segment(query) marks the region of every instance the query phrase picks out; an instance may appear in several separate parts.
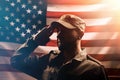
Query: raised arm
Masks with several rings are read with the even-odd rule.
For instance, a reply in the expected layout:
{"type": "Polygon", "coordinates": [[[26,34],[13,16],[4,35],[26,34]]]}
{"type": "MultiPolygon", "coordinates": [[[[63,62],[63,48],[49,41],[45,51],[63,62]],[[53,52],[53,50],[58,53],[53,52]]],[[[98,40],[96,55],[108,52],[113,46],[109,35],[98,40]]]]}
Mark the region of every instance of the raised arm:
{"type": "Polygon", "coordinates": [[[40,31],[37,33],[35,37],[32,37],[29,39],[17,49],[13,55],[10,60],[11,61],[11,65],[15,68],[19,70],[35,77],[38,75],[38,71],[39,73],[41,72],[42,74],[42,71],[48,63],[49,54],[42,57],[36,56],[38,55],[31,56],[31,53],[40,45],[44,45],[49,41],[49,37],[52,35],[54,28],[52,27],[46,27],[44,28],[40,31]]]}

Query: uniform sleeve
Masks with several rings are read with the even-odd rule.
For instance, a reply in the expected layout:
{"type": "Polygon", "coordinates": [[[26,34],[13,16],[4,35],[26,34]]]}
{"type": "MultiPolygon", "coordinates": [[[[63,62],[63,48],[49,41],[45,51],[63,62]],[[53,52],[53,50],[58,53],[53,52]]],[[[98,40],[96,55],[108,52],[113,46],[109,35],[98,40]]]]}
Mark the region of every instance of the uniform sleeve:
{"type": "Polygon", "coordinates": [[[12,66],[17,69],[30,75],[37,78],[37,79],[40,78],[41,74],[42,76],[43,71],[49,63],[50,54],[45,55],[41,57],[36,55],[35,54],[34,56],[30,54],[33,53],[34,50],[40,45],[46,45],[47,41],[48,43],[50,39],[48,38],[53,34],[54,30],[54,27],[50,26],[47,27],[43,27],[45,28],[41,29],[41,31],[38,31],[34,37],[32,37],[29,39],[16,50],[14,54],[11,58],[10,61],[12,66]]]}
{"type": "Polygon", "coordinates": [[[29,61],[33,60],[36,61],[38,61],[37,60],[37,55],[36,57],[35,55],[36,59],[36,60],[35,59],[35,58],[33,59],[31,59],[31,56],[30,55],[38,45],[36,44],[34,40],[30,39],[28,40],[17,49],[14,53],[10,60],[11,61],[11,65],[16,68],[22,67],[23,66],[27,64],[29,58],[29,61]]]}
{"type": "Polygon", "coordinates": [[[36,78],[41,74],[42,74],[43,71],[46,66],[47,66],[49,58],[49,54],[47,55],[41,56],[43,57],[36,55],[31,55],[31,54],[38,45],[39,44],[35,44],[37,43],[32,39],[30,39],[28,40],[16,50],[14,54],[11,58],[10,60],[12,67],[18,70],[28,74],[36,78]]]}
{"type": "MultiPolygon", "coordinates": [[[[85,77],[88,78],[84,80],[109,80],[108,77],[108,76],[104,67],[102,63],[94,58],[88,55],[88,58],[93,61],[97,63],[97,65],[94,65],[92,69],[89,71],[88,72],[89,76],[88,74],[89,77],[85,77]]],[[[86,74],[86,76],[87,76],[87,75],[86,74]]]]}
{"type": "Polygon", "coordinates": [[[101,66],[94,68],[86,73],[83,77],[83,80],[109,80],[107,75],[103,66],[101,64],[101,66]]]}
{"type": "Polygon", "coordinates": [[[101,65],[100,70],[100,74],[99,74],[101,79],[99,80],[109,80],[108,76],[105,69],[103,65],[101,65]]]}

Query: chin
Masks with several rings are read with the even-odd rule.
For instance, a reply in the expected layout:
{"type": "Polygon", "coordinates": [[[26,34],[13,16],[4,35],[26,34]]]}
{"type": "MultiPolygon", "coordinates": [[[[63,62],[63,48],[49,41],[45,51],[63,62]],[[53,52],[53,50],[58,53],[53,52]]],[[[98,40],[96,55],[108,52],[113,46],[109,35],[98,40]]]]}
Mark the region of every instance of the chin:
{"type": "Polygon", "coordinates": [[[67,44],[65,45],[61,45],[58,47],[61,52],[66,51],[72,51],[76,49],[76,46],[72,44],[67,44]]]}

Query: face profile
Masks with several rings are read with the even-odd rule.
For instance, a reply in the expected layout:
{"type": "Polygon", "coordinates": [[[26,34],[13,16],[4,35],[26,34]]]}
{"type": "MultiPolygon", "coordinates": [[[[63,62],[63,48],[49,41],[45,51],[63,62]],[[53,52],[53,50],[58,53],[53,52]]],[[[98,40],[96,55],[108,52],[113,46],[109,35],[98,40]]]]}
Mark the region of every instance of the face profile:
{"type": "Polygon", "coordinates": [[[71,29],[70,30],[68,29],[64,30],[66,29],[62,30],[59,32],[58,32],[57,36],[57,40],[58,48],[61,50],[67,50],[72,49],[77,47],[75,45],[77,44],[76,40],[77,41],[81,40],[79,38],[79,34],[75,31],[77,30],[71,29]]]}

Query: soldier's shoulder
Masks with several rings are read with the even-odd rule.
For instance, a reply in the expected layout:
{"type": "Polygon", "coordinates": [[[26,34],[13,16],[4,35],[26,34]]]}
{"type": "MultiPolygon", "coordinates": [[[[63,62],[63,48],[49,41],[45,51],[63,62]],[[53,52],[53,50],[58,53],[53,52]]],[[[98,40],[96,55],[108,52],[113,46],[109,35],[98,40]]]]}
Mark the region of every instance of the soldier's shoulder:
{"type": "Polygon", "coordinates": [[[97,64],[98,65],[102,65],[102,63],[100,61],[89,55],[87,55],[87,59],[97,64]]]}

